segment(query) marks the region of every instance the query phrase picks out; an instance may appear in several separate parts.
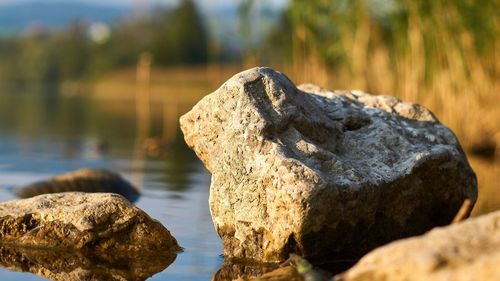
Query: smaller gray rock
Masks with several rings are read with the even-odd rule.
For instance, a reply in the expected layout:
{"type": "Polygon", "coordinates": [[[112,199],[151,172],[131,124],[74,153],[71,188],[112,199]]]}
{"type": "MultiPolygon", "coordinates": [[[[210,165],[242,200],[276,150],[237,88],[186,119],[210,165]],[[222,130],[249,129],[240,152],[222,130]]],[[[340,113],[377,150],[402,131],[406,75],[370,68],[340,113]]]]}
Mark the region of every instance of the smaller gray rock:
{"type": "Polygon", "coordinates": [[[120,194],[132,202],[136,201],[140,194],[137,188],[124,179],[117,173],[103,169],[96,169],[86,168],[74,171],[50,178],[50,179],[38,182],[22,187],[15,188],[14,192],[18,197],[27,198],[43,194],[66,192],[87,192],[94,193],[99,192],[120,194]]]}
{"type": "Polygon", "coordinates": [[[428,280],[442,281],[451,280],[492,280],[500,280],[500,210],[493,213],[476,218],[467,220],[462,223],[435,229],[422,236],[400,240],[374,250],[361,259],[359,263],[342,275],[338,276],[335,280],[354,281],[375,281],[379,280],[390,281],[403,280],[407,281],[428,280]]]}
{"type": "Polygon", "coordinates": [[[16,200],[0,203],[0,243],[22,247],[51,248],[83,249],[101,253],[113,254],[150,251],[155,252],[178,252],[180,248],[176,240],[161,223],[151,218],[143,211],[118,194],[106,193],[85,193],[72,192],[41,195],[27,199],[16,200]]]}

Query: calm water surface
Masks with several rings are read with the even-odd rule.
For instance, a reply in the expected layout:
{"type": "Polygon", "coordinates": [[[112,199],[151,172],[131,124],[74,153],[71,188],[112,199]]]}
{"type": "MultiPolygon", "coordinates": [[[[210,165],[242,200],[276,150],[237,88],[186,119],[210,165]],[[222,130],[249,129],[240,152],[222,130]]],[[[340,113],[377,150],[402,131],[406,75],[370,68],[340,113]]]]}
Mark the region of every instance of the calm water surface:
{"type": "MultiPolygon", "coordinates": [[[[76,95],[68,97],[41,93],[3,92],[0,96],[0,202],[14,198],[11,188],[84,167],[100,167],[117,171],[142,189],[142,194],[136,205],[161,222],[169,229],[185,249],[168,268],[154,275],[150,280],[210,280],[223,263],[221,243],[212,225],[207,201],[210,181],[210,176],[196,157],[185,145],[178,128],[177,117],[188,110],[197,100],[180,102],[170,96],[168,102],[152,101],[149,110],[140,109],[136,112],[136,105],[133,100],[95,100],[76,95]]],[[[474,214],[500,209],[499,163],[477,159],[470,160],[479,177],[480,197],[474,214]]],[[[35,275],[0,269],[0,280],[45,280],[35,275]]]]}
{"type": "MultiPolygon", "coordinates": [[[[11,188],[83,167],[101,167],[117,171],[142,189],[142,195],[135,204],[166,226],[185,249],[169,267],[147,280],[210,280],[222,264],[222,247],[211,221],[208,205],[208,196],[210,176],[192,152],[185,146],[173,117],[187,110],[191,105],[178,104],[174,107],[163,108],[154,102],[146,124],[138,124],[133,101],[89,100],[78,96],[70,97],[49,96],[38,93],[0,93],[0,201],[14,199],[11,188]],[[165,109],[170,109],[175,114],[162,114],[165,109]]],[[[35,275],[0,269],[0,280],[46,280],[35,275]]]]}

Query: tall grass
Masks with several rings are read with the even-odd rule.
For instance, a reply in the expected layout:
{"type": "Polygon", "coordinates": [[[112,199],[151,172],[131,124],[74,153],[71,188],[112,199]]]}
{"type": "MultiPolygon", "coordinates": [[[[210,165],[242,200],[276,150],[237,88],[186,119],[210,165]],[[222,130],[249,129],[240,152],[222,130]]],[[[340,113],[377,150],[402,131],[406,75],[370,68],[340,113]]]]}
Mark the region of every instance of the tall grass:
{"type": "Polygon", "coordinates": [[[292,28],[291,59],[284,69],[296,82],[313,82],[330,88],[359,89],[373,93],[394,95],[406,100],[423,104],[433,111],[441,121],[452,129],[466,147],[489,140],[495,140],[500,146],[500,98],[498,78],[500,67],[499,42],[500,27],[498,16],[494,13],[500,9],[496,1],[476,3],[472,1],[395,1],[383,11],[377,10],[379,1],[297,1],[291,1],[288,12],[292,28]]]}

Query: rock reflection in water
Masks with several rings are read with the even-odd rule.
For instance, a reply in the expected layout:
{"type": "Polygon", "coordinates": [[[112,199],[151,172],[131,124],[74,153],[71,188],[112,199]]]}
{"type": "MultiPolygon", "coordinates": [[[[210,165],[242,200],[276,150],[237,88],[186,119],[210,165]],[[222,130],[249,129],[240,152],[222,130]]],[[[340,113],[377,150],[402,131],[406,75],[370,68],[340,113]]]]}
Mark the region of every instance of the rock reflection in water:
{"type": "Polygon", "coordinates": [[[212,279],[212,281],[238,280],[245,280],[253,277],[257,277],[274,270],[278,268],[280,264],[274,263],[263,263],[247,262],[236,260],[225,260],[223,265],[215,274],[212,279]]]}
{"type": "Polygon", "coordinates": [[[56,281],[118,280],[127,280],[134,281],[145,280],[154,274],[164,270],[175,260],[176,254],[149,253],[148,255],[129,254],[119,255],[115,253],[104,253],[104,254],[92,252],[69,251],[54,249],[30,249],[7,245],[0,245],[0,266],[13,271],[29,272],[56,281]]]}
{"type": "Polygon", "coordinates": [[[358,260],[338,260],[332,261],[311,263],[307,260],[297,255],[292,254],[288,260],[280,264],[276,263],[267,263],[247,262],[236,259],[225,260],[223,265],[212,278],[212,281],[232,280],[243,281],[265,281],[269,280],[278,281],[284,280],[288,281],[301,280],[331,280],[334,275],[344,272],[355,264],[358,260]],[[301,269],[300,274],[296,269],[301,269]]]}

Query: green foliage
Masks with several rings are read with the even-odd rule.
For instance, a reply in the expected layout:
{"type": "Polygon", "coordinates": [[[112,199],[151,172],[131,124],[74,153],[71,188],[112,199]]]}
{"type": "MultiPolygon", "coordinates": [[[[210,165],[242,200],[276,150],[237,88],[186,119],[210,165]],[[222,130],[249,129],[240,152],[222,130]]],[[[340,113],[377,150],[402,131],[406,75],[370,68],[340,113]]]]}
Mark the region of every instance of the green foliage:
{"type": "Polygon", "coordinates": [[[90,57],[90,43],[86,35],[86,26],[82,22],[76,21],[60,36],[56,36],[51,43],[47,51],[49,55],[43,56],[48,58],[47,65],[49,66],[56,67],[59,69],[53,70],[54,74],[48,76],[46,80],[55,79],[59,76],[64,78],[77,79],[83,78],[87,70],[88,64],[90,57]],[[57,70],[60,75],[57,75],[57,70]],[[55,61],[56,66],[53,65],[55,61]]]}
{"type": "Polygon", "coordinates": [[[155,63],[162,65],[175,64],[197,64],[206,63],[207,59],[207,35],[200,16],[194,3],[192,0],[183,0],[177,8],[172,11],[164,11],[160,12],[153,23],[155,33],[153,35],[152,52],[155,63]]]}
{"type": "Polygon", "coordinates": [[[47,32],[36,31],[19,37],[4,39],[0,42],[0,83],[14,85],[27,85],[31,86],[53,84],[63,81],[88,79],[103,72],[114,68],[134,66],[137,62],[138,56],[142,53],[152,53],[155,65],[192,64],[202,64],[207,62],[207,45],[208,37],[201,17],[193,0],[183,0],[175,9],[158,8],[151,17],[136,17],[132,20],[121,22],[112,28],[109,38],[101,42],[93,41],[88,32],[90,25],[82,21],[76,21],[68,27],[62,30],[47,32]]]}
{"type": "Polygon", "coordinates": [[[255,0],[240,0],[240,4],[238,5],[237,12],[238,16],[240,20],[238,28],[242,38],[242,44],[246,50],[250,49],[251,45],[251,41],[252,29],[251,31],[252,24],[252,20],[251,14],[252,8],[255,3],[255,0]]]}
{"type": "Polygon", "coordinates": [[[396,56],[405,55],[416,44],[410,40],[412,29],[421,36],[426,54],[427,70],[433,72],[433,59],[440,57],[445,46],[441,44],[444,34],[452,36],[450,44],[458,48],[460,53],[472,51],[483,57],[491,56],[495,49],[495,38],[499,32],[498,13],[500,6],[500,1],[440,0],[405,1],[387,0],[292,0],[284,13],[281,23],[269,37],[266,44],[275,46],[273,56],[285,53],[285,60],[290,61],[306,54],[312,54],[329,67],[335,67],[342,64],[352,66],[353,60],[350,53],[354,44],[358,44],[356,36],[362,36],[363,31],[367,33],[366,53],[381,45],[390,50],[393,60],[396,56]],[[473,42],[472,48],[467,47],[468,41],[473,42]]]}

